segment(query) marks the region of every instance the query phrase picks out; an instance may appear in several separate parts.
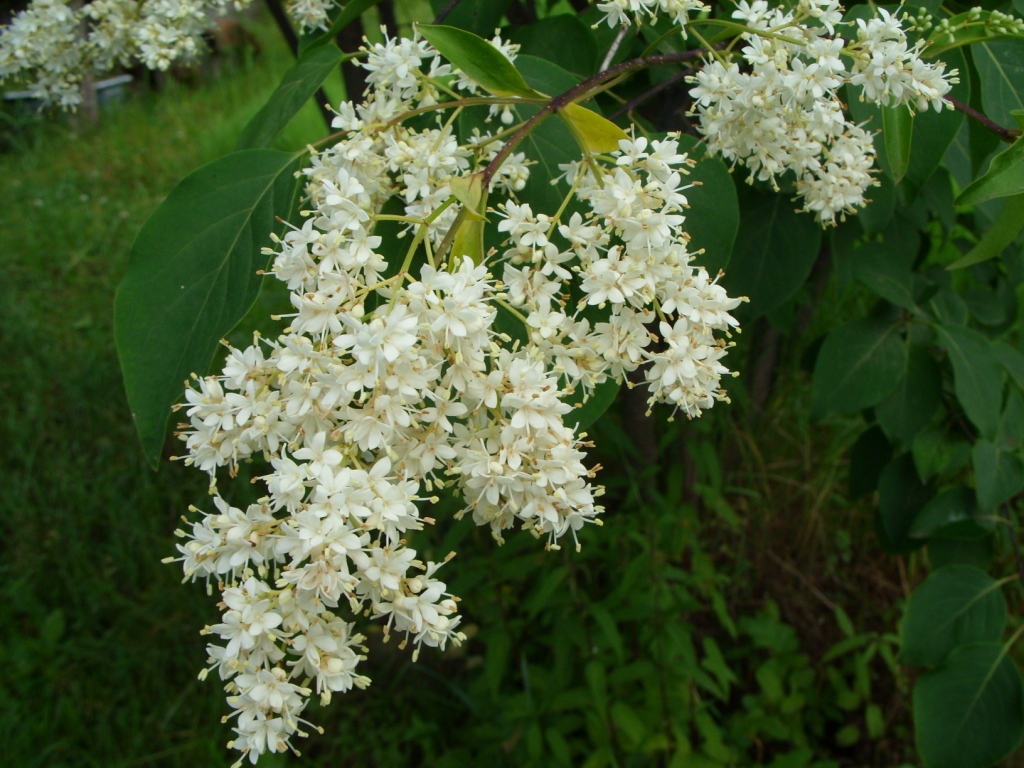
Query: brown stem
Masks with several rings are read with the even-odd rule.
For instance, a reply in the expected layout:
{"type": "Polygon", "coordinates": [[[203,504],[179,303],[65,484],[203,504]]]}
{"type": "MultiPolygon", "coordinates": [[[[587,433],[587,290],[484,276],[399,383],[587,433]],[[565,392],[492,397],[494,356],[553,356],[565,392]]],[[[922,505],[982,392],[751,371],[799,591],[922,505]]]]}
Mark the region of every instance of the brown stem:
{"type": "Polygon", "coordinates": [[[1021,129],[1008,129],[1001,126],[980,112],[976,110],[967,104],[953,97],[947,95],[943,98],[955,108],[970,117],[997,135],[1002,141],[1013,144],[1021,134],[1021,129]]]}
{"type": "Polygon", "coordinates": [[[460,0],[450,0],[449,2],[435,18],[433,22],[434,25],[442,24],[451,11],[457,6],[460,0]]]}
{"type": "Polygon", "coordinates": [[[542,121],[573,103],[587,98],[602,85],[615,78],[645,68],[675,64],[698,58],[705,52],[699,49],[667,54],[655,54],[622,62],[591,77],[554,98],[524,123],[520,129],[504,145],[483,172],[484,190],[489,187],[490,182],[502,164],[527,135],[542,121]]]}

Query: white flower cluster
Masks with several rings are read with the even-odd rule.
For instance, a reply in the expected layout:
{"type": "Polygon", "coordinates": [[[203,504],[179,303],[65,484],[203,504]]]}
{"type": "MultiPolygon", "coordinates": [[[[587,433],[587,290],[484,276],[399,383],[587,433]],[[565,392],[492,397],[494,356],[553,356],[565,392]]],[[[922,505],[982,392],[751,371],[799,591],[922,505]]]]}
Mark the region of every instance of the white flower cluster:
{"type": "Polygon", "coordinates": [[[726,61],[719,56],[706,62],[692,80],[696,85],[691,91],[709,149],[734,163],[741,162],[750,169],[750,178],[770,182],[777,188],[777,177],[792,170],[805,210],[813,211],[823,224],[833,224],[866,203],[865,192],[873,183],[874,150],[870,133],[848,119],[838,92],[845,83],[859,88],[865,99],[884,106],[908,105],[918,110],[941,109],[957,72],[945,73],[942,63],[927,63],[920,57],[923,41],[911,46],[898,20],[880,8],[876,17],[844,26],[841,7],[836,0],[802,0],[794,11],[768,7],[766,0],[741,1],[732,16],[758,32],[742,33],[741,61],[726,61]],[[835,30],[847,26],[856,34],[845,40],[835,30]]]}
{"type": "Polygon", "coordinates": [[[179,547],[186,577],[219,583],[224,619],[206,630],[221,641],[209,646],[210,663],[224,680],[237,715],[235,747],[254,762],[261,753],[291,748],[305,702],[315,689],[323,698],[369,682],[356,672],[364,639],[339,612],[375,617],[418,647],[462,643],[455,600],[436,576],[441,563],[421,561],[406,540],[432,522],[417,506],[438,489],[453,488],[476,524],[488,526],[498,541],[516,522],[553,548],[601,513],[571,404],[602,383],[643,366],[652,397],[694,417],[726,396],[720,386],[727,343],[714,335],[737,326],[728,312],[738,305],[705,271],[692,265],[684,225],[686,160],[674,139],[622,141],[613,158],[594,158],[564,168],[573,189],[558,214],[537,213],[512,197],[530,175],[525,156],[511,152],[490,179],[491,216],[505,242],[477,264],[448,232],[463,219],[453,188],[494,159],[502,141],[479,133],[460,143],[448,119],[404,121],[410,109],[443,111],[437,83],[454,73],[423,40],[388,40],[365,52],[370,88],[362,105],[342,104],[335,122],[346,138],[313,157],[305,173],[310,210],[304,223],[276,242],[272,272],[291,292],[290,326],[275,340],[257,338],[248,349],[231,349],[221,375],[198,380],[186,392],[188,423],[182,425],[189,463],[210,473],[260,455],[269,462],[265,496],[242,511],[213,493],[216,510],[194,523],[179,547]],[[404,229],[397,253],[385,252],[385,239],[387,228],[404,229]]]}
{"type": "Polygon", "coordinates": [[[610,27],[619,24],[629,25],[632,19],[639,23],[646,21],[655,23],[659,14],[664,14],[670,17],[675,24],[683,26],[688,22],[690,12],[700,12],[709,10],[709,7],[700,0],[606,0],[598,3],[597,8],[605,14],[605,19],[610,27]]]}
{"type": "MultiPolygon", "coordinates": [[[[81,83],[87,74],[101,75],[118,65],[129,66],[138,61],[150,69],[167,70],[174,61],[195,59],[205,48],[201,35],[211,27],[213,17],[226,12],[229,5],[238,11],[249,5],[252,0],[99,0],[78,4],[60,0],[32,0],[26,9],[14,15],[10,24],[0,29],[0,82],[15,78],[23,80],[34,97],[45,103],[72,109],[81,103],[81,83]]],[[[306,31],[327,27],[327,12],[334,4],[334,0],[296,0],[289,6],[293,16],[306,31]]]]}

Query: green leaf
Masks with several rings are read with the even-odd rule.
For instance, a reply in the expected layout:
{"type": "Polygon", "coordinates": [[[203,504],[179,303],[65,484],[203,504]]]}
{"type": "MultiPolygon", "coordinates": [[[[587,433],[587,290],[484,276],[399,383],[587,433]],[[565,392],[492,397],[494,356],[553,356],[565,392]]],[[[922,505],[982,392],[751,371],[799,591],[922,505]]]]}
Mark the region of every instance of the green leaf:
{"type": "Polygon", "coordinates": [[[892,458],[892,447],[881,429],[876,424],[862,432],[855,442],[850,453],[848,493],[850,499],[856,499],[874,492],[877,488],[880,475],[892,458]]]}
{"type": "Polygon", "coordinates": [[[877,531],[884,551],[891,554],[902,554],[921,546],[923,541],[910,537],[912,526],[931,494],[931,489],[919,480],[912,457],[907,453],[895,458],[883,471],[878,482],[878,504],[877,531]]]}
{"type": "Polygon", "coordinates": [[[940,666],[957,646],[973,642],[998,640],[1005,626],[1007,614],[1005,600],[998,583],[982,570],[968,565],[952,565],[934,571],[914,592],[909,599],[900,629],[901,664],[930,667],[940,666]]]}
{"type": "Polygon", "coordinates": [[[951,472],[966,466],[970,456],[971,444],[952,431],[947,423],[940,422],[929,425],[914,438],[911,448],[915,466],[920,477],[927,480],[947,471],[951,472]]]}
{"type": "Polygon", "coordinates": [[[938,341],[947,350],[954,373],[954,387],[957,398],[968,417],[986,438],[993,438],[996,433],[1002,404],[1003,372],[987,338],[971,329],[954,325],[937,325],[938,341]]]}
{"type": "Polygon", "coordinates": [[[977,519],[977,504],[974,492],[965,486],[959,485],[945,491],[929,501],[915,519],[910,531],[910,536],[914,538],[926,538],[934,536],[942,538],[965,539],[978,539],[988,534],[992,527],[991,521],[977,519]]]}
{"type": "MultiPolygon", "coordinates": [[[[509,0],[460,0],[453,8],[449,8],[449,12],[443,22],[450,26],[468,30],[479,35],[492,35],[501,24],[502,18],[509,4],[509,0]]],[[[439,13],[450,5],[449,0],[431,0],[431,8],[435,14],[439,13]]]]}
{"type": "Polygon", "coordinates": [[[986,173],[967,186],[956,199],[956,205],[976,205],[996,198],[1014,196],[1024,193],[1024,138],[1019,138],[1008,149],[993,158],[986,173]]]}
{"type": "Polygon", "coordinates": [[[882,125],[889,170],[895,182],[900,182],[906,173],[910,163],[913,132],[914,116],[907,105],[895,107],[881,107],[882,125]]]}
{"type": "Polygon", "coordinates": [[[115,336],[129,402],[145,454],[154,467],[158,463],[172,404],[182,399],[184,381],[193,371],[205,375],[220,339],[236,324],[256,298],[262,278],[255,273],[267,262],[260,252],[276,225],[275,216],[288,217],[298,187],[292,175],[299,155],[257,148],[230,154],[190,174],[175,188],[145,224],[132,247],[130,264],[115,298],[115,336]]]}
{"type": "Polygon", "coordinates": [[[999,449],[996,445],[984,440],[978,440],[972,451],[972,460],[975,471],[975,482],[979,507],[983,512],[992,513],[1001,504],[1019,493],[1024,486],[1024,465],[1017,455],[999,449]]]}
{"type": "Polygon", "coordinates": [[[520,46],[519,54],[543,58],[582,78],[596,74],[599,58],[595,32],[577,16],[572,14],[558,14],[527,25],[515,25],[503,31],[503,38],[520,46]]]}
{"type": "Polygon", "coordinates": [[[243,130],[237,142],[236,149],[240,150],[269,147],[280,132],[316,92],[329,75],[335,71],[345,56],[336,46],[315,47],[300,57],[284,75],[280,83],[267,102],[248,123],[243,130]]]}
{"type": "Polygon", "coordinates": [[[899,336],[901,325],[874,318],[865,318],[837,328],[826,337],[815,363],[812,384],[813,406],[811,411],[819,417],[832,413],[852,413],[878,403],[895,389],[906,364],[907,349],[899,336]]]}
{"type": "Polygon", "coordinates": [[[786,196],[778,194],[760,194],[742,185],[739,191],[740,213],[740,227],[730,264],[729,293],[734,296],[746,296],[751,300],[743,312],[754,316],[762,315],[783,304],[804,284],[818,256],[822,230],[811,216],[797,213],[786,196]]]}
{"type": "Polygon", "coordinates": [[[897,202],[896,188],[888,175],[882,174],[875,177],[878,185],[869,189],[870,201],[857,215],[857,219],[865,233],[875,233],[883,231],[892,220],[897,202]]]}
{"type": "MultiPolygon", "coordinates": [[[[1024,194],[1017,194],[1007,198],[995,222],[978,243],[963,257],[946,268],[950,270],[964,268],[996,257],[1013,242],[1024,227],[1024,194]]],[[[1022,167],[1022,180],[1024,180],[1024,167],[1022,167]]]]}
{"type": "Polygon", "coordinates": [[[929,423],[941,404],[942,384],[941,370],[928,350],[918,345],[910,344],[895,391],[876,406],[876,415],[880,425],[890,439],[909,444],[921,429],[929,423]]]}
{"type": "Polygon", "coordinates": [[[1024,109],[1024,42],[1017,40],[1000,40],[981,43],[972,48],[973,59],[981,86],[981,102],[985,115],[997,123],[1006,127],[1014,125],[1015,121],[1011,113],[1015,110],[1024,109]]]}
{"type": "Polygon", "coordinates": [[[992,349],[996,357],[1010,376],[1018,388],[1024,389],[1024,354],[1012,347],[1001,341],[997,341],[992,344],[992,349]]]}
{"type": "MultiPolygon", "coordinates": [[[[691,158],[697,161],[688,178],[691,184],[699,183],[688,197],[689,208],[686,213],[685,229],[691,237],[689,247],[690,253],[704,252],[694,257],[694,262],[704,267],[712,277],[729,265],[740,224],[740,212],[735,183],[724,162],[720,159],[707,155],[706,144],[691,136],[683,135],[679,139],[679,151],[688,153],[691,158]]],[[[734,294],[731,276],[723,281],[734,294]]]]}
{"type": "MultiPolygon", "coordinates": [[[[328,45],[333,45],[336,37],[347,26],[358,18],[367,10],[377,4],[381,0],[349,0],[335,19],[328,30],[320,34],[305,35],[300,39],[298,53],[300,58],[312,50],[328,45]]],[[[349,100],[356,100],[360,94],[349,94],[349,100]]]]}
{"type": "Polygon", "coordinates": [[[610,378],[596,386],[593,392],[585,399],[581,388],[577,389],[573,396],[565,399],[566,403],[574,406],[574,410],[565,415],[564,420],[565,425],[572,427],[574,423],[577,434],[581,433],[587,429],[593,424],[605,413],[615,400],[620,389],[620,381],[610,378]]]}
{"type": "Polygon", "coordinates": [[[1002,644],[992,642],[970,644],[956,649],[942,666],[921,676],[913,691],[913,707],[918,750],[926,768],[989,768],[1016,749],[1024,736],[1024,688],[1019,671],[1002,644]]]}
{"type": "Polygon", "coordinates": [[[618,150],[620,141],[629,139],[628,135],[618,126],[593,111],[572,102],[562,109],[558,113],[568,126],[577,142],[584,153],[597,154],[610,153],[618,150]]]}
{"type": "Polygon", "coordinates": [[[465,176],[455,176],[450,180],[449,185],[453,196],[462,203],[468,217],[478,220],[485,220],[486,202],[487,198],[483,185],[483,171],[465,176]]]}
{"type": "Polygon", "coordinates": [[[980,539],[970,540],[933,538],[929,541],[927,547],[929,564],[935,569],[955,564],[970,565],[985,570],[990,569],[993,558],[993,536],[989,535],[980,539]]]}
{"type": "Polygon", "coordinates": [[[851,256],[854,276],[874,292],[894,304],[910,311],[916,309],[913,297],[911,265],[910,261],[893,252],[894,247],[886,243],[870,243],[854,250],[851,256]]]}
{"type": "Polygon", "coordinates": [[[468,31],[451,26],[417,24],[416,29],[444,57],[467,76],[490,93],[499,96],[539,97],[543,96],[528,85],[511,61],[488,41],[468,31]]]}

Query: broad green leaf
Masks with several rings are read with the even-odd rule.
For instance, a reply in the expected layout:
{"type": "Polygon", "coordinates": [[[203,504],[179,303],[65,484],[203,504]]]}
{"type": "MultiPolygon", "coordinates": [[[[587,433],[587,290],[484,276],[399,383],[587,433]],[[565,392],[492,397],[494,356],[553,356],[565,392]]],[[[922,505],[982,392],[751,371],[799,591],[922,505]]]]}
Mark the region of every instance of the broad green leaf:
{"type": "Polygon", "coordinates": [[[877,405],[875,411],[880,425],[890,439],[909,444],[921,429],[929,423],[941,404],[942,386],[941,370],[928,350],[918,345],[910,345],[904,363],[902,374],[899,378],[895,391],[877,405]]]}
{"type": "MultiPolygon", "coordinates": [[[[740,223],[740,212],[735,183],[724,162],[716,157],[708,156],[705,142],[699,142],[694,136],[682,135],[679,139],[679,152],[685,152],[697,162],[686,180],[695,185],[687,194],[689,208],[686,212],[685,230],[691,236],[689,251],[694,254],[693,263],[703,266],[712,277],[729,266],[740,223]]],[[[722,281],[733,295],[732,273],[722,281]]]]}
{"type": "MultiPolygon", "coordinates": [[[[336,37],[342,30],[358,18],[367,10],[377,4],[381,0],[348,0],[327,31],[320,34],[314,34],[304,35],[300,40],[298,54],[301,58],[308,52],[327,45],[333,45],[336,37]]],[[[349,94],[350,99],[355,100],[360,94],[349,94]]]]}
{"type": "MultiPolygon", "coordinates": [[[[1013,242],[1024,227],[1024,192],[1007,198],[995,222],[978,243],[963,257],[946,268],[950,270],[964,268],[999,256],[1007,246],[1013,242]]],[[[1024,165],[1020,176],[1024,183],[1024,165]]]]}
{"type": "Polygon", "coordinates": [[[848,482],[850,499],[856,499],[875,492],[881,474],[892,458],[892,447],[882,430],[876,424],[862,432],[853,445],[850,452],[849,477],[848,482]]]}
{"type": "Polygon", "coordinates": [[[486,223],[482,216],[465,213],[461,221],[452,242],[452,252],[457,260],[461,261],[467,255],[475,265],[483,263],[485,256],[484,240],[486,223]]]}
{"type": "Polygon", "coordinates": [[[997,582],[979,568],[963,565],[953,565],[934,571],[914,592],[909,599],[900,629],[901,663],[909,665],[932,667],[942,664],[956,647],[974,642],[998,640],[1005,626],[1007,613],[1005,600],[997,582]]]}
{"type": "Polygon", "coordinates": [[[575,14],[558,14],[527,25],[515,25],[503,30],[503,38],[520,46],[519,55],[531,55],[546,59],[582,78],[596,74],[599,58],[595,32],[575,14]]]}
{"type": "Polygon", "coordinates": [[[908,169],[910,162],[913,132],[914,116],[908,107],[904,105],[896,107],[881,107],[882,125],[887,158],[890,172],[895,182],[901,181],[908,169]]]}
{"type": "Polygon", "coordinates": [[[955,392],[963,410],[985,438],[995,437],[1002,405],[1003,371],[996,358],[991,345],[986,337],[971,329],[954,325],[941,324],[936,326],[939,342],[947,351],[954,373],[955,392]]]}
{"type": "Polygon", "coordinates": [[[914,538],[927,538],[933,536],[941,538],[968,539],[978,539],[986,535],[992,528],[991,521],[977,517],[977,502],[974,492],[965,486],[959,485],[945,491],[929,501],[914,520],[909,534],[914,538]]]}
{"type": "Polygon", "coordinates": [[[615,400],[620,389],[620,382],[611,378],[596,386],[586,399],[580,387],[573,396],[565,399],[565,402],[573,406],[574,410],[566,414],[563,419],[565,424],[570,427],[574,425],[577,433],[583,432],[593,424],[605,413],[615,400]]]}
{"type": "Polygon", "coordinates": [[[926,768],[990,768],[1016,749],[1024,736],[1024,688],[1019,671],[1004,646],[995,642],[972,643],[957,648],[941,667],[923,674],[916,683],[913,694],[913,709],[918,750],[926,768]]]}
{"type": "Polygon", "coordinates": [[[948,27],[956,30],[952,33],[937,29],[930,36],[923,54],[927,58],[935,57],[955,48],[982,42],[1003,39],[1024,39],[1024,36],[994,31],[992,25],[987,23],[992,15],[991,11],[982,11],[978,9],[958,14],[947,19],[948,27]]]}
{"type": "Polygon", "coordinates": [[[190,174],[175,188],[145,224],[132,247],[130,264],[115,298],[115,336],[129,403],[145,454],[154,467],[159,460],[171,406],[182,399],[183,383],[193,372],[205,375],[220,339],[236,324],[256,298],[262,278],[255,273],[267,262],[260,252],[276,225],[275,217],[288,217],[298,187],[293,175],[298,156],[285,152],[257,149],[232,153],[190,174]]]}
{"type": "Polygon", "coordinates": [[[1001,450],[996,445],[984,440],[978,440],[972,451],[972,460],[975,471],[975,482],[979,508],[986,513],[992,513],[1001,504],[1016,495],[1024,486],[1024,465],[1019,457],[1013,453],[1001,450]]]}
{"type": "Polygon", "coordinates": [[[1010,387],[1007,394],[1006,403],[1000,418],[1000,423],[995,444],[1002,450],[1016,452],[1024,445],[1024,394],[1018,387],[1010,387]]]}
{"type": "Polygon", "coordinates": [[[1000,40],[980,43],[972,47],[973,59],[981,86],[981,102],[985,115],[997,123],[1005,127],[1012,127],[1015,123],[1011,111],[1024,109],[1024,41],[1016,40],[1000,40]]]}
{"type": "MultiPolygon", "coordinates": [[[[1015,290],[1017,279],[1011,280],[998,274],[990,283],[975,282],[964,290],[963,298],[969,309],[973,320],[984,326],[986,335],[997,335],[1008,329],[1018,316],[1018,300],[1015,290]]],[[[1018,253],[1016,249],[1007,254],[1008,258],[1024,266],[1024,261],[1018,261],[1018,253]]]]}
{"type": "Polygon", "coordinates": [[[827,336],[817,357],[812,380],[813,411],[819,418],[831,413],[852,413],[878,403],[895,389],[906,363],[907,349],[899,336],[900,325],[873,318],[865,318],[837,328],[827,336]]]}
{"type": "Polygon", "coordinates": [[[992,345],[992,349],[995,356],[1010,376],[1018,388],[1024,389],[1024,354],[1012,347],[1001,341],[995,341],[992,345]]]}
{"type": "MultiPolygon", "coordinates": [[[[459,0],[449,11],[442,23],[450,26],[468,30],[482,36],[490,36],[501,24],[502,18],[509,4],[509,0],[459,0]]],[[[439,13],[450,6],[449,0],[431,0],[430,4],[434,13],[439,13]]]]}
{"type": "Polygon", "coordinates": [[[729,291],[732,296],[746,296],[751,300],[742,312],[747,315],[760,316],[783,304],[805,283],[818,256],[822,231],[812,216],[795,212],[791,201],[785,195],[757,193],[741,184],[738,193],[740,208],[740,225],[730,264],[729,291]]]}
{"type": "Polygon", "coordinates": [[[890,462],[882,472],[878,484],[878,502],[877,531],[883,550],[890,554],[902,554],[921,546],[923,541],[911,537],[910,533],[914,522],[931,495],[931,489],[919,480],[912,457],[908,454],[903,454],[890,462]]]}
{"type": "Polygon", "coordinates": [[[987,172],[967,186],[956,199],[956,205],[976,205],[996,198],[1014,196],[1024,193],[1024,138],[1020,138],[1006,150],[993,158],[987,172]]]}
{"type": "Polygon", "coordinates": [[[971,443],[964,439],[947,424],[940,422],[929,425],[914,438],[911,448],[915,466],[920,477],[928,480],[944,472],[951,472],[966,466],[970,459],[971,443]]]}
{"type": "Polygon", "coordinates": [[[334,45],[316,47],[301,56],[284,75],[280,83],[269,99],[244,128],[237,142],[236,149],[240,150],[269,147],[280,132],[315,93],[330,74],[336,70],[345,55],[334,45]]]}
{"type": "Polygon", "coordinates": [[[937,569],[952,565],[970,565],[986,571],[991,567],[994,553],[993,536],[989,535],[980,539],[970,540],[933,538],[929,540],[927,546],[928,560],[933,569],[937,569]]]}
{"type": "Polygon", "coordinates": [[[452,195],[462,204],[469,217],[479,220],[485,220],[486,196],[483,186],[483,172],[478,172],[467,176],[454,176],[449,183],[452,195]]]}
{"type": "Polygon", "coordinates": [[[420,24],[415,27],[420,33],[439,53],[471,79],[490,93],[500,96],[541,97],[542,95],[528,85],[511,61],[488,41],[468,31],[449,26],[420,24]]]}
{"type": "Polygon", "coordinates": [[[896,305],[911,311],[915,309],[912,285],[911,261],[903,257],[903,254],[893,253],[894,247],[886,243],[870,243],[853,251],[850,255],[854,276],[875,293],[896,305]]]}
{"type": "Polygon", "coordinates": [[[876,178],[878,185],[870,188],[867,192],[869,203],[857,213],[856,219],[866,233],[875,233],[883,231],[892,220],[895,210],[897,199],[896,189],[890,177],[885,174],[879,174],[876,178]]]}
{"type": "Polygon", "coordinates": [[[619,149],[619,141],[628,140],[629,136],[620,127],[589,109],[573,103],[560,110],[559,114],[569,127],[581,149],[586,153],[597,154],[611,153],[619,149]]]}
{"type": "Polygon", "coordinates": [[[947,285],[942,285],[929,300],[928,305],[935,318],[944,324],[958,326],[966,325],[970,315],[967,305],[957,292],[947,285]]]}

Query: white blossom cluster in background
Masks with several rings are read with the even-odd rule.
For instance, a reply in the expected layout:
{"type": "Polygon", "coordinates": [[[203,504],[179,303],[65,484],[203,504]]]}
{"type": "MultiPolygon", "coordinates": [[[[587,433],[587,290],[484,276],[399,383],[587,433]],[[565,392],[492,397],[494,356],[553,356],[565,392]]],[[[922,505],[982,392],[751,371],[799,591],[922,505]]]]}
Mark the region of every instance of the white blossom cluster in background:
{"type": "MultiPolygon", "coordinates": [[[[687,159],[673,138],[624,140],[615,154],[565,166],[572,214],[536,211],[513,197],[530,177],[527,157],[513,151],[491,180],[488,216],[502,244],[477,264],[462,250],[439,251],[460,209],[451,186],[491,162],[502,142],[479,132],[460,144],[446,112],[414,128],[399,119],[407,111],[439,102],[438,79],[455,74],[423,40],[399,39],[370,47],[364,62],[370,86],[363,104],[341,104],[335,123],[345,138],[312,158],[304,172],[310,209],[305,222],[275,243],[272,273],[289,288],[293,310],[283,334],[229,352],[221,375],[197,380],[185,393],[187,462],[211,474],[215,503],[182,536],[179,559],[187,577],[219,585],[223,620],[208,627],[210,668],[224,680],[236,715],[233,746],[254,762],[261,753],[286,750],[303,731],[302,708],[314,691],[323,697],[370,682],[357,669],[367,650],[351,618],[368,615],[406,643],[440,648],[463,641],[456,604],[440,575],[441,562],[425,562],[408,543],[414,532],[435,521],[423,515],[438,489],[453,488],[476,525],[487,526],[498,541],[517,523],[554,549],[601,513],[571,402],[639,368],[655,400],[693,417],[726,397],[720,386],[736,300],[691,260],[684,225],[687,159]],[[216,491],[216,472],[252,457],[266,459],[265,496],[245,509],[231,507],[216,491]],[[398,247],[382,248],[382,228],[404,228],[398,247]]],[[[497,39],[494,46],[513,55],[515,50],[497,39]]],[[[462,79],[448,78],[449,88],[463,88],[462,79]]]]}
{"type": "Polygon", "coordinates": [[[741,1],[732,16],[754,31],[742,34],[741,61],[727,60],[718,56],[707,61],[691,80],[697,85],[691,91],[709,149],[734,163],[741,162],[750,169],[750,178],[777,184],[778,177],[792,170],[805,210],[814,212],[823,224],[832,224],[866,204],[865,193],[873,182],[874,150],[871,133],[848,118],[838,91],[846,83],[865,99],[883,106],[907,105],[915,110],[942,109],[957,72],[945,73],[943,63],[926,63],[921,57],[923,42],[910,45],[898,19],[881,8],[873,18],[842,23],[842,8],[836,0],[801,0],[795,9],[770,8],[766,0],[741,1]],[[849,29],[848,39],[839,33],[849,29]]]}
{"type": "MultiPolygon", "coordinates": [[[[248,6],[253,0],[95,0],[77,5],[61,0],[33,0],[26,9],[14,15],[9,25],[0,28],[0,83],[10,79],[21,79],[33,96],[44,103],[74,109],[81,101],[81,83],[87,74],[102,75],[118,65],[127,67],[139,62],[149,69],[167,70],[174,61],[189,61],[201,54],[206,47],[200,36],[211,27],[213,18],[232,8],[240,10],[248,6]]],[[[328,27],[328,10],[335,4],[333,0],[295,0],[288,6],[291,13],[304,31],[328,27]]]]}

